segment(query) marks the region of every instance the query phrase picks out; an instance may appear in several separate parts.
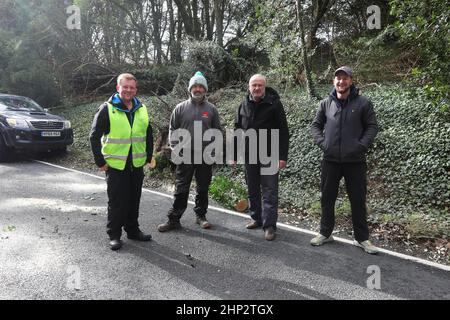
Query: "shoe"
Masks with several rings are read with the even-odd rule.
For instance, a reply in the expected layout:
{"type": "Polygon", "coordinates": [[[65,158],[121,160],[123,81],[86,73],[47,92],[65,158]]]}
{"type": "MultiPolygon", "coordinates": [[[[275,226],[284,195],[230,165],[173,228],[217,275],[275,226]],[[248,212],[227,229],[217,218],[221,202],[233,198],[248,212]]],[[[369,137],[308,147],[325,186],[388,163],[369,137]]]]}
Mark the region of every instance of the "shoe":
{"type": "Polygon", "coordinates": [[[319,246],[324,244],[325,243],[334,241],[334,240],[333,236],[326,237],[319,233],[319,234],[310,241],[310,244],[314,246],[319,246]]]}
{"type": "Polygon", "coordinates": [[[265,238],[267,241],[271,241],[275,239],[275,232],[273,228],[271,227],[270,227],[265,230],[265,238]]]}
{"type": "Polygon", "coordinates": [[[143,241],[150,241],[152,238],[153,237],[149,234],[145,234],[141,231],[137,232],[139,233],[131,234],[127,234],[127,238],[132,240],[143,241]]]}
{"type": "Polygon", "coordinates": [[[159,232],[166,232],[171,230],[180,229],[181,227],[181,225],[179,221],[175,222],[176,221],[170,221],[170,220],[163,224],[160,224],[157,229],[158,229],[159,232]]]}
{"type": "Polygon", "coordinates": [[[368,240],[360,242],[354,240],[354,245],[364,249],[364,251],[370,254],[377,254],[379,251],[377,247],[376,247],[368,240]]]}
{"type": "Polygon", "coordinates": [[[207,221],[206,217],[202,216],[196,218],[196,223],[200,225],[201,228],[205,229],[209,229],[213,226],[207,221]]]}
{"type": "Polygon", "coordinates": [[[256,229],[261,227],[262,225],[263,224],[257,221],[253,220],[252,221],[246,224],[246,228],[249,229],[256,229]]]}
{"type": "Polygon", "coordinates": [[[119,239],[112,239],[109,243],[110,249],[114,251],[119,250],[122,246],[122,241],[119,239]]]}

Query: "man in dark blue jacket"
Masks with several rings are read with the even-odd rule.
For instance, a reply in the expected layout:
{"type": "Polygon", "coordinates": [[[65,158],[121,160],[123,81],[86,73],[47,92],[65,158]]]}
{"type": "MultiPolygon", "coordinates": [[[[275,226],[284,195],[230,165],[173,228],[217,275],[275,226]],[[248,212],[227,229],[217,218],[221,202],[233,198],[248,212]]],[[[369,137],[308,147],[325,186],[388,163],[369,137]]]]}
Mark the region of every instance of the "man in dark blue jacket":
{"type": "Polygon", "coordinates": [[[366,194],[367,185],[366,176],[367,167],[365,154],[373,142],[378,131],[376,116],[371,102],[366,98],[360,95],[353,82],[352,71],[349,67],[344,66],[335,70],[334,89],[328,98],[321,101],[311,128],[314,141],[322,150],[324,154],[322,163],[321,180],[321,201],[322,211],[320,233],[310,241],[312,245],[317,246],[334,240],[332,234],[335,222],[334,208],[339,188],[339,181],[344,177],[347,191],[351,206],[355,244],[371,254],[377,253],[378,249],[369,242],[369,233],[367,221],[366,194]]]}
{"type": "Polygon", "coordinates": [[[151,234],[145,234],[140,230],[138,221],[140,200],[144,175],[143,167],[146,163],[150,166],[153,150],[153,139],[152,128],[149,122],[147,107],[140,102],[136,96],[137,92],[137,80],[132,74],[124,73],[117,77],[117,93],[113,94],[109,100],[100,106],[94,118],[90,134],[90,141],[95,163],[106,176],[108,201],[107,232],[110,239],[110,250],[119,250],[122,246],[121,236],[123,227],[127,233],[128,239],[143,241],[151,240],[151,234]]]}

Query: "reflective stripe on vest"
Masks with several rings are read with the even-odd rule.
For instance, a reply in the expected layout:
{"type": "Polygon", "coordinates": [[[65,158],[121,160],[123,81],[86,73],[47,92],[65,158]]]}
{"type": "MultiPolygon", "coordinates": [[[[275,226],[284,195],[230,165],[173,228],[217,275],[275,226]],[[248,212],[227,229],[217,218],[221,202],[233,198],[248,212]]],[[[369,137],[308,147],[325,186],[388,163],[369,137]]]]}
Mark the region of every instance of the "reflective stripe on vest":
{"type": "Polygon", "coordinates": [[[134,167],[141,167],[145,164],[147,159],[146,144],[146,136],[148,125],[148,115],[146,106],[143,105],[133,113],[133,126],[131,127],[125,112],[116,109],[108,102],[108,110],[110,122],[110,132],[102,138],[102,153],[108,165],[113,168],[120,170],[124,170],[131,147],[132,153],[132,162],[134,167]]]}

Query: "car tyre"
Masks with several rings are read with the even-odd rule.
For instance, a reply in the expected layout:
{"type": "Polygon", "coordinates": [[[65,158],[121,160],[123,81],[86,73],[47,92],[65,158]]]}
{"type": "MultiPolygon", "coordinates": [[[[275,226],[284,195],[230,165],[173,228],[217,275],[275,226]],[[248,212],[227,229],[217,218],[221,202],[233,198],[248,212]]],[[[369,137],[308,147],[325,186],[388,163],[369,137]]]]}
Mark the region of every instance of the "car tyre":
{"type": "Polygon", "coordinates": [[[3,136],[0,135],[0,162],[5,162],[10,160],[13,153],[13,149],[7,146],[4,140],[3,136]]]}

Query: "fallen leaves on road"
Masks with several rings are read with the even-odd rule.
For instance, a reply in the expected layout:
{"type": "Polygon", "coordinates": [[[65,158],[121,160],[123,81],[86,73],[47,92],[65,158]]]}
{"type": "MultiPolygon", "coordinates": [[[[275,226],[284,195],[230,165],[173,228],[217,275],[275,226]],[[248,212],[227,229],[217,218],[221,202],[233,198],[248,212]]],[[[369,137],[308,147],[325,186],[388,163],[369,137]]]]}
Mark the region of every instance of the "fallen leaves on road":
{"type": "Polygon", "coordinates": [[[11,232],[16,230],[16,227],[13,225],[8,225],[4,227],[3,230],[3,231],[7,232],[11,232]]]}

